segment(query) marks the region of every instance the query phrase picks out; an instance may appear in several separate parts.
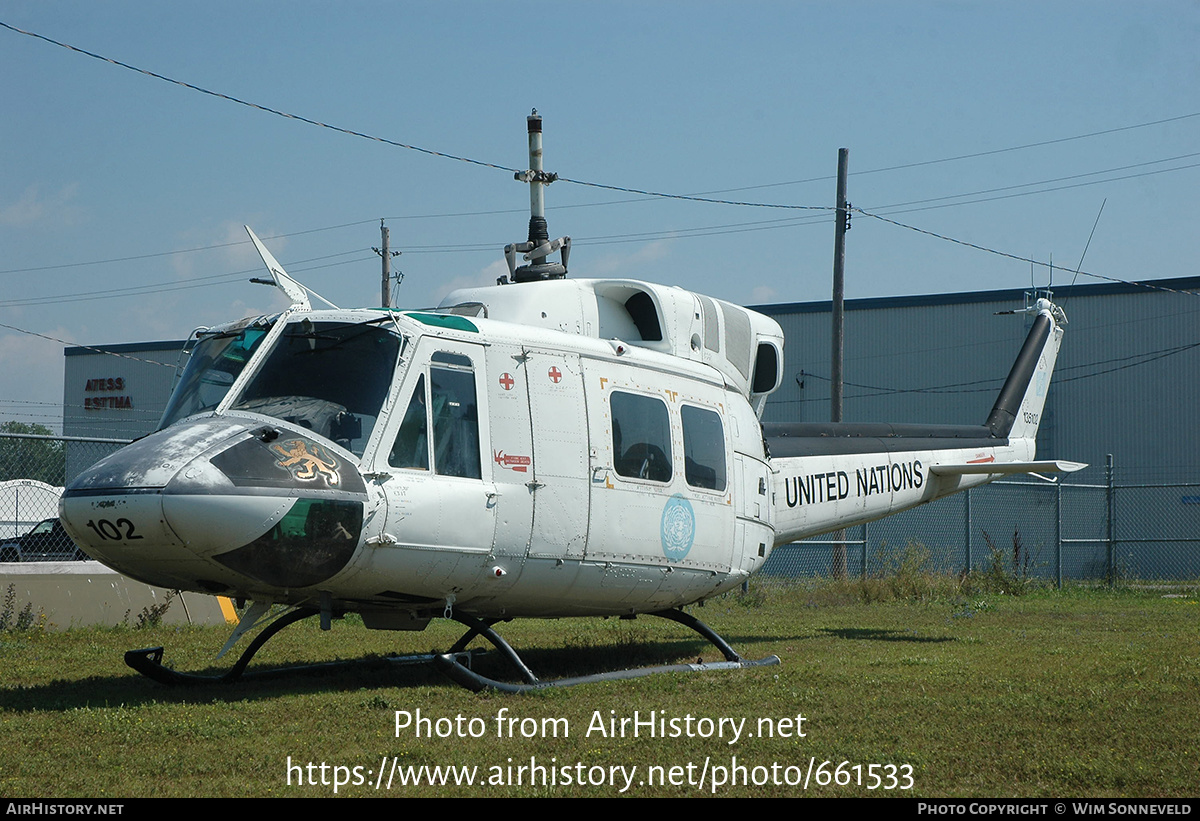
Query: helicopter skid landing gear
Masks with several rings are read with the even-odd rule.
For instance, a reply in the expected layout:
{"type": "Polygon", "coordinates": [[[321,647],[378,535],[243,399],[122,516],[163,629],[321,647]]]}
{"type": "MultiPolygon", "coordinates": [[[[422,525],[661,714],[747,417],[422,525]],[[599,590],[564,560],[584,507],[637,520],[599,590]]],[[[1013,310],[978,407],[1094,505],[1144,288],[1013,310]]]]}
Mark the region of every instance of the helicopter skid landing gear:
{"type": "Polygon", "coordinates": [[[697,672],[739,669],[780,664],[778,656],[773,655],[754,661],[742,659],[722,637],[698,619],[678,609],[654,612],[649,614],[671,620],[694,630],[719,649],[725,658],[724,662],[667,665],[623,670],[540,682],[511,646],[491,629],[498,619],[481,620],[455,615],[454,619],[470,629],[446,654],[436,655],[433,660],[438,669],[458,684],[475,692],[491,689],[511,693],[521,693],[552,687],[568,687],[580,684],[638,678],[659,673],[676,672],[697,672]],[[518,670],[525,683],[521,684],[506,683],[485,677],[469,669],[457,660],[457,656],[475,636],[482,636],[492,643],[518,670]]]}
{"type": "MultiPolygon", "coordinates": [[[[726,659],[722,662],[667,665],[632,669],[547,681],[539,680],[508,642],[491,628],[503,619],[478,619],[463,615],[453,615],[453,619],[469,629],[445,654],[409,656],[388,659],[400,663],[432,663],[453,681],[474,692],[491,689],[503,692],[520,693],[550,687],[564,687],[587,683],[629,679],[665,672],[695,672],[736,669],[780,664],[779,657],[772,655],[756,661],[742,659],[718,634],[702,622],[681,610],[667,610],[648,614],[668,619],[693,629],[719,649],[726,659]],[[477,636],[485,637],[516,669],[525,683],[519,684],[500,682],[474,672],[469,666],[476,651],[467,651],[466,646],[477,636]]],[[[128,666],[158,683],[170,686],[209,683],[228,683],[240,680],[254,655],[271,638],[287,626],[321,612],[315,608],[297,608],[281,615],[263,629],[229,671],[221,675],[204,675],[179,672],[162,665],[163,647],[154,647],[127,651],[124,660],[128,666]]],[[[345,661],[255,672],[256,678],[345,664],[345,661]]]]}
{"type": "Polygon", "coordinates": [[[268,640],[284,628],[296,622],[319,613],[316,608],[298,608],[283,614],[264,629],[247,648],[234,666],[223,675],[211,676],[178,672],[162,665],[163,647],[156,647],[127,651],[124,658],[128,666],[151,679],[167,686],[183,684],[213,682],[233,682],[240,678],[254,655],[268,640]]]}

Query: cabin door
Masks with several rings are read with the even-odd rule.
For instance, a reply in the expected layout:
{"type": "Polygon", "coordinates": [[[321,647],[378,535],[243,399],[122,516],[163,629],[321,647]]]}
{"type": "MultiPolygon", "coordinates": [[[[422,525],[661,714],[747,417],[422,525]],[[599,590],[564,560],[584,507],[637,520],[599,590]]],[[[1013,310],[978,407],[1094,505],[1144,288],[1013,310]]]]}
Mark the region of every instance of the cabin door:
{"type": "Polygon", "coordinates": [[[531,558],[579,560],[584,557],[588,544],[589,483],[588,418],[579,356],[526,345],[523,349],[525,380],[532,426],[532,463],[528,486],[533,499],[533,528],[529,554],[531,558]]]}

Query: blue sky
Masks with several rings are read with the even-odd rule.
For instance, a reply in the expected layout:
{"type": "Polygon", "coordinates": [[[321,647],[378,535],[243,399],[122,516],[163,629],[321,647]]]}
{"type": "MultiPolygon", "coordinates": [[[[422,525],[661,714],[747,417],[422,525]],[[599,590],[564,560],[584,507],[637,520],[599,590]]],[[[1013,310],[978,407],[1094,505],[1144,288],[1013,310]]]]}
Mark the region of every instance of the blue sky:
{"type": "MultiPolygon", "coordinates": [[[[957,239],[1074,270],[1103,202],[1107,203],[1082,268],[1121,281],[1197,275],[1200,104],[1200,4],[1184,2],[622,2],[294,3],[0,2],[0,21],[214,91],[370,135],[505,166],[526,167],[525,116],[535,106],[545,118],[546,167],[567,178],[623,187],[785,205],[832,206],[838,147],[850,148],[849,198],[856,207],[957,239]]],[[[490,283],[504,269],[502,244],[525,239],[528,194],[511,173],[437,157],[308,125],[191,91],[10,31],[0,29],[0,323],[81,345],[182,338],[195,327],[280,308],[275,292],[247,282],[260,265],[240,226],[248,222],[295,276],[342,306],[378,304],[378,220],[386,217],[403,274],[401,305],[433,305],[454,286],[490,283]]],[[[740,303],[829,299],[834,228],[828,213],[662,200],[558,181],[546,191],[551,236],[572,235],[571,275],[639,278],[678,285],[740,303]]],[[[847,239],[847,295],[853,298],[1028,286],[1030,265],[857,215],[847,239]]],[[[57,424],[62,394],[62,344],[0,327],[0,418],[57,424]]]]}

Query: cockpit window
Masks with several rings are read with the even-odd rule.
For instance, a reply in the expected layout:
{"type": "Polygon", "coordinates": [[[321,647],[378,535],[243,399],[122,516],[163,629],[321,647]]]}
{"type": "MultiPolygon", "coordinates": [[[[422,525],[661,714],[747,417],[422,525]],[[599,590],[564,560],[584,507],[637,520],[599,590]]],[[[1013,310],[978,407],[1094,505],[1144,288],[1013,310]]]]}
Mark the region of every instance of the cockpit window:
{"type": "Polygon", "coordinates": [[[289,324],[268,354],[264,363],[231,407],[263,414],[302,426],[360,456],[378,418],[396,367],[401,340],[393,331],[365,323],[315,322],[305,318],[289,324]]]}
{"type": "Polygon", "coordinates": [[[429,470],[429,457],[427,411],[424,374],[419,379],[403,419],[400,430],[389,455],[389,465],[394,467],[423,470],[429,470]]]}
{"type": "Polygon", "coordinates": [[[425,391],[426,379],[424,373],[419,377],[389,456],[389,466],[408,469],[428,470],[430,466],[430,430],[432,430],[432,448],[434,472],[439,475],[475,479],[481,478],[478,411],[474,373],[470,358],[459,354],[435,352],[429,370],[429,393],[425,391]]]}
{"type": "Polygon", "coordinates": [[[215,409],[224,398],[230,388],[271,328],[270,322],[262,321],[245,327],[212,334],[202,335],[192,351],[187,365],[170,399],[159,426],[162,429],[186,417],[215,409]]]}
{"type": "Polygon", "coordinates": [[[433,366],[430,370],[435,469],[438,474],[477,479],[481,477],[477,408],[474,375],[471,371],[433,366]]]}

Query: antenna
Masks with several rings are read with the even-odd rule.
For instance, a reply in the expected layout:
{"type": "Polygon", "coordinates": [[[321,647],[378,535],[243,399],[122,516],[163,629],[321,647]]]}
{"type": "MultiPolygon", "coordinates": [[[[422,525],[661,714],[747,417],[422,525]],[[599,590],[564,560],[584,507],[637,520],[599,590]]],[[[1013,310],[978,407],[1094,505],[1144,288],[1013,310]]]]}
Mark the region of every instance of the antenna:
{"type": "Polygon", "coordinates": [[[1103,201],[1093,225],[1075,273],[1071,283],[1073,286],[1081,270],[1084,259],[1089,248],[1101,215],[1108,199],[1106,197],[1103,201]]]}
{"type": "Polygon", "coordinates": [[[252,278],[250,281],[256,284],[262,284],[273,285],[279,288],[291,299],[293,306],[304,310],[311,310],[309,295],[316,297],[336,310],[336,305],[292,278],[255,234],[248,225],[244,227],[254,244],[261,258],[271,275],[271,279],[252,278]]]}
{"type": "Polygon", "coordinates": [[[567,272],[567,264],[571,242],[569,235],[550,241],[544,210],[544,187],[557,180],[557,173],[548,173],[543,170],[542,119],[534,108],[527,119],[530,169],[526,171],[514,173],[514,179],[530,184],[530,216],[527,242],[506,245],[504,251],[509,270],[509,279],[514,282],[529,282],[564,278],[567,272]],[[561,251],[561,263],[548,262],[547,258],[550,254],[561,251]],[[523,253],[523,258],[528,264],[517,267],[517,253],[523,253]]]}

